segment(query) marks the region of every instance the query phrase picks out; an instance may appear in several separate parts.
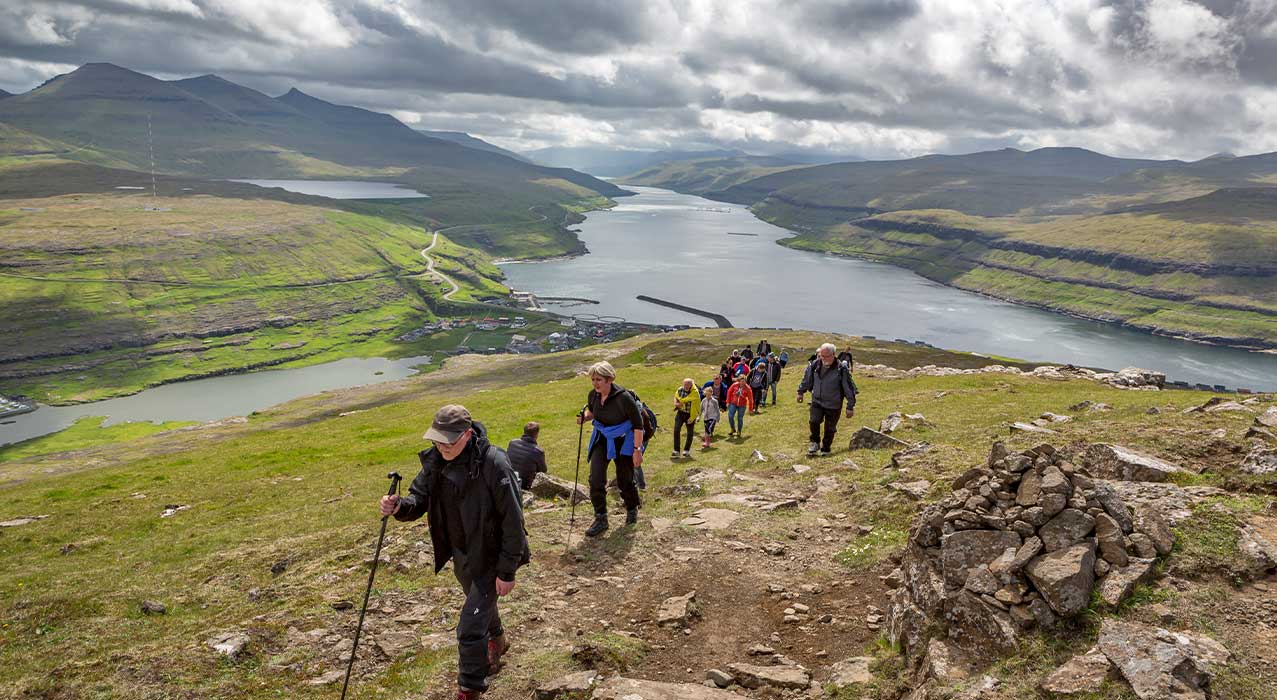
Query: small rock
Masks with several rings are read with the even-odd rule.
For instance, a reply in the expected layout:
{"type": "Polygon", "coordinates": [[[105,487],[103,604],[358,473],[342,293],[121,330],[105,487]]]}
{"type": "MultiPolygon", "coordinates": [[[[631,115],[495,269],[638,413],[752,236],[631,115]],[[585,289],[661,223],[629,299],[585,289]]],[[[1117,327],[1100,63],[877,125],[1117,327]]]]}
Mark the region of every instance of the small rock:
{"type": "Polygon", "coordinates": [[[1228,661],[1230,654],[1223,646],[1211,639],[1170,632],[1166,630],[1138,623],[1107,618],[1103,621],[1097,646],[1128,682],[1141,700],[1204,699],[1214,671],[1228,661]]]}
{"type": "Polygon", "coordinates": [[[715,669],[711,669],[706,672],[706,679],[712,682],[717,688],[725,688],[731,685],[734,681],[733,676],[723,671],[715,669]]]}
{"type": "Polygon", "coordinates": [[[1158,482],[1167,481],[1172,474],[1185,473],[1185,469],[1160,459],[1134,451],[1118,445],[1101,443],[1089,446],[1084,453],[1084,459],[1095,477],[1131,481],[1151,481],[1158,482]]]}
{"type": "Polygon", "coordinates": [[[233,661],[238,660],[244,656],[250,640],[245,633],[232,632],[219,635],[208,639],[205,643],[215,651],[233,661]]]}
{"type": "Polygon", "coordinates": [[[687,622],[694,614],[693,604],[696,592],[692,591],[682,596],[677,596],[666,599],[659,607],[657,614],[657,623],[662,626],[680,626],[687,622]]]}
{"type": "Polygon", "coordinates": [[[761,644],[754,644],[747,649],[747,653],[750,655],[761,656],[767,656],[775,653],[775,649],[769,646],[761,644]]]}
{"type": "Polygon", "coordinates": [[[1035,557],[1026,568],[1026,572],[1037,589],[1057,615],[1068,617],[1084,611],[1089,603],[1094,576],[1095,547],[1090,543],[1083,543],[1035,557]]]}
{"type": "Polygon", "coordinates": [[[863,427],[853,435],[849,444],[849,449],[853,450],[864,449],[900,449],[909,447],[908,443],[867,427],[863,427]]]}
{"type": "Polygon", "coordinates": [[[888,488],[902,493],[915,500],[921,500],[925,498],[931,487],[931,482],[924,480],[918,480],[909,482],[897,482],[889,484],[888,488]]]}
{"type": "Polygon", "coordinates": [[[553,681],[538,686],[535,691],[536,700],[555,700],[560,697],[570,695],[574,697],[583,696],[591,691],[600,678],[600,674],[594,670],[588,670],[570,674],[553,681]]]}
{"type": "Polygon", "coordinates": [[[870,671],[871,657],[852,657],[834,664],[830,669],[830,675],[829,682],[835,689],[842,690],[850,689],[854,686],[867,685],[873,682],[873,676],[870,671]]]}
{"type": "Polygon", "coordinates": [[[751,461],[755,463],[764,463],[768,461],[768,457],[756,449],[752,451],[751,457],[751,461]]]}
{"type": "Polygon", "coordinates": [[[1110,606],[1116,606],[1131,595],[1138,584],[1146,582],[1151,579],[1154,572],[1155,559],[1133,559],[1125,567],[1114,567],[1100,583],[1098,587],[1100,598],[1110,606]]]}
{"type": "Polygon", "coordinates": [[[735,663],[728,666],[738,684],[749,689],[768,687],[784,689],[806,689],[811,681],[810,675],[804,668],[793,666],[763,666],[741,663],[735,663]]]}
{"type": "Polygon", "coordinates": [[[319,686],[330,685],[342,680],[345,675],[344,671],[340,669],[336,669],[327,672],[317,677],[307,680],[306,684],[312,686],[319,686]]]}
{"type": "Polygon", "coordinates": [[[1098,647],[1094,647],[1087,652],[1075,656],[1042,681],[1041,688],[1052,695],[1074,695],[1098,693],[1105,681],[1113,675],[1114,666],[1098,647]]]}
{"type": "Polygon", "coordinates": [[[794,473],[799,474],[804,473],[810,471],[811,467],[806,465],[796,464],[791,467],[794,473]]]}

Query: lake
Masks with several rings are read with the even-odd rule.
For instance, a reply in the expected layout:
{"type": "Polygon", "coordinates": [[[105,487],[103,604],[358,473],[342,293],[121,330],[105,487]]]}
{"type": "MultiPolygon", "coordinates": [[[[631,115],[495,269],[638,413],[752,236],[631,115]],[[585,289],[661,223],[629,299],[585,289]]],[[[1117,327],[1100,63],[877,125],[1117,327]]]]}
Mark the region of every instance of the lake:
{"type": "Polygon", "coordinates": [[[355,181],[290,180],[260,179],[234,179],[230,181],[246,183],[269,188],[278,188],[297,193],[320,196],[335,199],[392,199],[425,198],[430,196],[405,186],[394,183],[355,181]]]}
{"type": "Polygon", "coordinates": [[[707,319],[634,299],[642,294],[725,315],[736,326],[820,329],[881,338],[919,340],[941,347],[1024,359],[1112,369],[1135,366],[1163,371],[1173,380],[1277,391],[1277,356],[1176,340],[991,299],[926,280],[908,270],[884,264],[789,249],[775,242],[793,234],[756,218],[743,207],[658,189],[626,186],[638,195],[619,199],[617,208],[588,213],[579,234],[591,253],[580,257],[533,263],[508,263],[501,266],[513,288],[548,296],[589,298],[601,303],[567,308],[562,311],[620,316],[630,321],[711,326],[707,319]]]}
{"type": "Polygon", "coordinates": [[[42,406],[36,411],[4,419],[14,424],[0,425],[0,446],[63,430],[83,416],[109,416],[104,425],[136,421],[205,421],[248,414],[291,399],[324,391],[401,379],[417,373],[416,366],[428,363],[430,358],[426,356],[392,360],[384,358],[349,358],[301,368],[261,371],[167,384],[129,396],[73,406],[57,407],[42,406]]]}

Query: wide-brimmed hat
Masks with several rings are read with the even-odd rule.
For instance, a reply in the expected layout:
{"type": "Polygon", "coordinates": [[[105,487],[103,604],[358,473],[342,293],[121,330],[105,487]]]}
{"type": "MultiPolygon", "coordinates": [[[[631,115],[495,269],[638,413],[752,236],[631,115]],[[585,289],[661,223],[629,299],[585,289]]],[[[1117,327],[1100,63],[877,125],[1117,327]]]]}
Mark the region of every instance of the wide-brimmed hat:
{"type": "Polygon", "coordinates": [[[456,442],[464,432],[472,427],[472,416],[464,406],[458,405],[445,405],[439,409],[435,415],[430,428],[423,434],[423,439],[446,443],[456,442]]]}

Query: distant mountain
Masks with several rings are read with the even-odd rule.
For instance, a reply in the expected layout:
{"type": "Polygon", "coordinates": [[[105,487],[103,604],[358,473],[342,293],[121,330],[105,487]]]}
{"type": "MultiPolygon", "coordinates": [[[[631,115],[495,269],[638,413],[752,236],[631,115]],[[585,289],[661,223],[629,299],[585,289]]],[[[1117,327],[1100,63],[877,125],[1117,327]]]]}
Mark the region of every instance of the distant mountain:
{"type": "Polygon", "coordinates": [[[1107,180],[1120,176],[1188,165],[1182,162],[1116,158],[1078,148],[1045,148],[1027,152],[1011,148],[963,155],[931,155],[904,160],[843,163],[788,170],[754,179],[710,194],[714,198],[748,205],[771,198],[799,207],[872,212],[912,209],[951,209],[969,214],[1002,216],[1033,208],[1059,207],[1108,190],[1107,180]]]}
{"type": "Polygon", "coordinates": [[[415,130],[430,137],[453,142],[468,148],[496,153],[525,162],[531,162],[524,156],[484,141],[465,132],[443,131],[437,131],[419,129],[415,130]]]}
{"type": "Polygon", "coordinates": [[[805,166],[797,162],[774,156],[735,156],[727,157],[665,161],[620,179],[625,184],[666,188],[682,193],[699,195],[708,192],[725,190],[737,184],[755,179],[769,174],[805,166]]]}
{"type": "Polygon", "coordinates": [[[740,151],[732,150],[689,151],[654,151],[628,150],[603,147],[551,147],[525,153],[532,161],[546,165],[571,168],[602,177],[619,177],[635,173],[663,162],[712,158],[721,158],[748,155],[740,151]]]}
{"type": "Polygon", "coordinates": [[[416,184],[441,182],[440,187],[461,185],[510,187],[512,181],[543,189],[556,180],[609,196],[625,194],[613,185],[581,173],[537,166],[504,155],[472,149],[414,131],[389,115],[324,101],[295,89],[275,98],[213,75],[168,82],[107,63],[92,63],[48,81],[35,90],[0,101],[0,121],[48,139],[89,148],[136,168],[148,168],[153,144],[156,167],[164,172],[217,177],[411,177],[416,184]]]}
{"type": "Polygon", "coordinates": [[[1,89],[0,90],[0,99],[10,97],[14,94],[1,89]]]}

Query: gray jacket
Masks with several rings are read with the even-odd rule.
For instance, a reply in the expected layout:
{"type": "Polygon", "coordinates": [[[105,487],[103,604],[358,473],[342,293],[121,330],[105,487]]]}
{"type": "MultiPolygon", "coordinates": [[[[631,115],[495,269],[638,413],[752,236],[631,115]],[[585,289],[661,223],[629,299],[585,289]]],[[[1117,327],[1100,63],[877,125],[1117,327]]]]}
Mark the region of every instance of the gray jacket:
{"type": "Polygon", "coordinates": [[[798,395],[812,392],[812,404],[822,408],[836,410],[842,408],[843,399],[846,400],[848,409],[854,408],[858,390],[846,366],[836,361],[827,369],[818,358],[808,364],[798,389],[798,395]]]}

